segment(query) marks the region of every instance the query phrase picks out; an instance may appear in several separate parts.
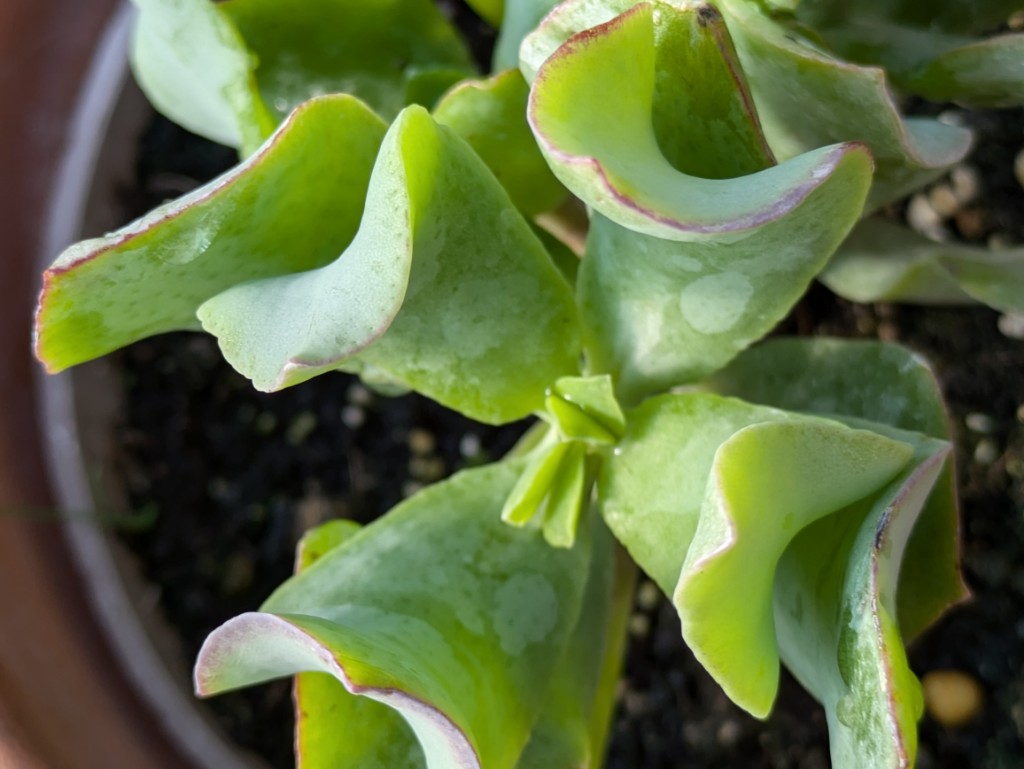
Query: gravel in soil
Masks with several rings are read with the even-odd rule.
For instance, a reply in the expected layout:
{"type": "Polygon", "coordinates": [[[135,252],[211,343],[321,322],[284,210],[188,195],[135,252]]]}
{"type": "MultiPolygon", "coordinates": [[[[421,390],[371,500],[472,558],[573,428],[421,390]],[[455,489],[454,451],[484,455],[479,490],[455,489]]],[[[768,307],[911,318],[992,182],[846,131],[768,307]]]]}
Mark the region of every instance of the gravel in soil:
{"type": "MultiPolygon", "coordinates": [[[[124,385],[121,459],[132,503],[150,523],[120,532],[158,589],[163,610],[180,633],[185,656],[193,659],[206,633],[231,616],[256,607],[291,571],[295,542],[304,529],[335,516],[369,521],[418,488],[458,469],[499,457],[513,444],[525,425],[494,428],[478,425],[417,396],[381,398],[350,377],[332,374],[273,395],[260,394],[224,364],[211,338],[180,333],[142,342],[116,356],[124,385]]],[[[896,339],[922,352],[933,364],[950,407],[963,512],[964,567],[974,598],[951,612],[911,648],[911,664],[920,675],[945,669],[963,672],[981,687],[982,711],[962,727],[945,727],[928,715],[921,724],[920,769],[974,767],[1001,769],[1024,766],[1024,346],[1021,320],[982,309],[933,309],[849,305],[816,286],[782,327],[783,331],[896,339]]],[[[785,673],[777,707],[767,722],[757,722],[731,704],[681,642],[677,615],[650,582],[640,580],[609,753],[610,769],[713,768],[817,769],[829,766],[825,718],[815,702],[785,673]]],[[[954,114],[986,135],[968,164],[921,195],[940,236],[994,245],[1024,242],[1024,190],[1014,175],[1014,162],[1024,143],[1021,111],[954,114]]],[[[201,142],[157,118],[144,139],[137,188],[126,198],[126,210],[136,216],[162,200],[182,193],[231,164],[233,153],[201,142]]],[[[273,767],[292,767],[290,685],[281,682],[211,700],[208,705],[234,740],[264,756],[273,767]]]]}

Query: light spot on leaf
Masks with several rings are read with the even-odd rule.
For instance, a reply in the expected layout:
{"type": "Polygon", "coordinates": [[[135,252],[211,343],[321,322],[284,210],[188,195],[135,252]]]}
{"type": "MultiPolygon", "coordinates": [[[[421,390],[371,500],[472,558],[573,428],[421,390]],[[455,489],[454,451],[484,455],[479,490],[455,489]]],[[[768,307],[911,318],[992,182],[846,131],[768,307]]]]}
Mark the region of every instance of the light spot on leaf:
{"type": "Polygon", "coordinates": [[[530,644],[543,641],[555,626],[558,613],[558,599],[549,581],[540,575],[527,573],[513,576],[498,589],[495,596],[494,625],[503,651],[512,655],[518,655],[530,644]]]}
{"type": "Polygon", "coordinates": [[[684,288],[680,296],[680,309],[686,321],[695,329],[704,333],[719,333],[729,330],[740,320],[753,293],[753,288],[750,282],[744,275],[737,273],[721,273],[700,278],[684,288]]]}

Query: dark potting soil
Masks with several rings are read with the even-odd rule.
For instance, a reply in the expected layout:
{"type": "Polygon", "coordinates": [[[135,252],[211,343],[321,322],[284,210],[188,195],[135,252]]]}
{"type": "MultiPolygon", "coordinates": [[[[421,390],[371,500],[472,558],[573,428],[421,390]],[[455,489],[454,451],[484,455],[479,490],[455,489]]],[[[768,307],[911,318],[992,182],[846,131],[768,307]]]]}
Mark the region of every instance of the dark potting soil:
{"type": "MultiPolygon", "coordinates": [[[[125,475],[137,525],[120,533],[159,592],[163,612],[179,633],[184,654],[192,660],[207,633],[233,615],[253,609],[291,573],[295,543],[304,529],[336,516],[368,522],[417,489],[460,468],[496,459],[512,446],[525,424],[494,428],[478,425],[419,396],[383,398],[345,375],[328,375],[276,394],[260,394],[223,362],[211,338],[177,334],[140,342],[116,356],[124,389],[123,419],[118,427],[125,475]]],[[[962,728],[945,728],[926,714],[921,726],[920,769],[1007,769],[1024,766],[1024,340],[1019,324],[986,309],[934,309],[849,305],[817,285],[781,327],[782,331],[898,340],[924,353],[933,364],[950,407],[963,512],[963,565],[974,599],[952,611],[911,648],[911,664],[920,676],[937,669],[958,669],[982,685],[983,710],[962,728]]],[[[731,704],[682,643],[676,613],[650,582],[640,580],[607,764],[610,769],[817,769],[829,766],[825,716],[811,698],[785,673],[775,713],[765,722],[755,721],[731,704]]],[[[1024,192],[1012,173],[1014,158],[1024,144],[1024,114],[1016,112],[956,114],[984,133],[970,166],[977,171],[978,191],[944,222],[956,238],[1024,243],[1024,192]]],[[[136,188],[126,193],[126,209],[133,217],[228,167],[235,157],[156,117],[144,138],[136,188]]],[[[210,700],[208,706],[235,742],[264,756],[272,767],[292,767],[290,684],[280,682],[210,700]]]]}

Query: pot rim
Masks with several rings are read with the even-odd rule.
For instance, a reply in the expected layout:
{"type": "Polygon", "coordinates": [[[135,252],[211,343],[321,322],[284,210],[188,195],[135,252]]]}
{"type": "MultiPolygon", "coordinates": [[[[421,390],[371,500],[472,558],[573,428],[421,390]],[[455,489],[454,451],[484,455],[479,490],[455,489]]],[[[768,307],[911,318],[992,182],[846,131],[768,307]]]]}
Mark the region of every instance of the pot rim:
{"type": "MultiPolygon", "coordinates": [[[[124,583],[124,571],[118,567],[108,534],[94,521],[97,502],[92,490],[80,438],[74,394],[74,376],[70,371],[48,376],[38,365],[35,369],[39,424],[46,471],[58,504],[64,536],[85,589],[88,602],[125,675],[169,737],[178,744],[183,755],[197,767],[208,769],[252,769],[262,764],[241,755],[198,710],[195,702],[168,668],[156,649],[124,583]]],[[[97,46],[72,113],[68,136],[57,166],[50,203],[44,215],[38,266],[44,270],[58,253],[80,238],[101,149],[129,77],[128,54],[136,9],[123,1],[109,22],[97,46]]]]}

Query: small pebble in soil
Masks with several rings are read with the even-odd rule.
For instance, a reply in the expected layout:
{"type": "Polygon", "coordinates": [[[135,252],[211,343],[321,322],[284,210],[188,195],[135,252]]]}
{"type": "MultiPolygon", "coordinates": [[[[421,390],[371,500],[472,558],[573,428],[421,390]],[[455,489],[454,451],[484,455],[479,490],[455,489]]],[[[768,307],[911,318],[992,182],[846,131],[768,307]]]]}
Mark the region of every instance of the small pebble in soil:
{"type": "Polygon", "coordinates": [[[365,421],[365,412],[358,406],[350,405],[344,407],[341,412],[341,419],[343,424],[350,429],[356,429],[362,426],[365,421]]]}
{"type": "Polygon", "coordinates": [[[930,716],[943,726],[949,728],[957,728],[967,725],[981,712],[984,702],[984,694],[980,685],[974,678],[958,670],[936,670],[925,675],[922,680],[926,710],[930,716]]]}
{"type": "Polygon", "coordinates": [[[907,211],[907,220],[909,225],[919,233],[937,240],[941,240],[948,234],[942,226],[942,219],[932,206],[927,196],[922,193],[918,193],[911,198],[907,211]]]}
{"type": "Polygon", "coordinates": [[[641,613],[634,613],[629,620],[629,632],[632,637],[640,639],[645,638],[650,634],[651,624],[650,618],[646,615],[641,613]]]}
{"type": "Polygon", "coordinates": [[[296,415],[289,424],[286,431],[286,439],[289,445],[296,446],[303,444],[317,427],[317,419],[314,413],[310,411],[303,411],[296,415]]]}
{"type": "Polygon", "coordinates": [[[1005,337],[1013,339],[1024,340],[1024,315],[1008,313],[1000,315],[997,323],[1000,333],[1005,337]]]}
{"type": "Polygon", "coordinates": [[[460,438],[459,447],[459,452],[462,457],[469,459],[477,458],[481,453],[482,448],[480,438],[475,433],[469,432],[460,438]]]}
{"type": "Polygon", "coordinates": [[[996,443],[990,439],[982,439],[976,446],[973,456],[975,463],[982,465],[989,465],[996,461],[1000,455],[1000,450],[996,443]]]}
{"type": "Polygon", "coordinates": [[[953,191],[959,203],[963,205],[973,202],[977,197],[981,188],[980,177],[976,168],[969,165],[960,165],[952,171],[950,179],[953,191]]]}
{"type": "Polygon", "coordinates": [[[965,418],[965,424],[968,429],[976,433],[986,434],[990,434],[994,432],[998,429],[999,423],[992,417],[986,414],[975,412],[971,412],[965,418]]]}
{"type": "Polygon", "coordinates": [[[346,393],[346,398],[349,403],[357,406],[368,407],[373,401],[374,397],[368,388],[358,383],[351,384],[346,393]]]}
{"type": "Polygon", "coordinates": [[[928,202],[932,210],[941,217],[945,219],[952,217],[957,211],[959,207],[959,201],[952,188],[947,183],[940,183],[933,187],[928,194],[928,202]]]}
{"type": "Polygon", "coordinates": [[[415,428],[409,431],[407,442],[409,447],[413,454],[424,456],[433,453],[436,447],[436,438],[429,432],[420,428],[415,428]]]}
{"type": "Polygon", "coordinates": [[[1021,187],[1024,187],[1024,148],[1015,156],[1014,167],[1014,173],[1017,180],[1021,187]]]}
{"type": "Polygon", "coordinates": [[[661,594],[660,590],[655,583],[649,580],[644,580],[637,590],[636,601],[637,606],[643,610],[650,612],[657,608],[661,601],[661,594]]]}

